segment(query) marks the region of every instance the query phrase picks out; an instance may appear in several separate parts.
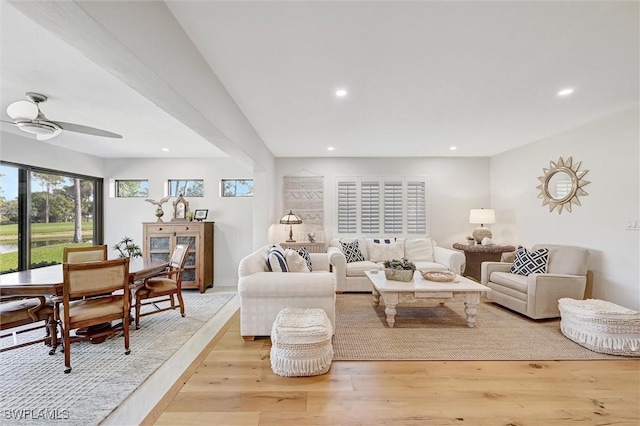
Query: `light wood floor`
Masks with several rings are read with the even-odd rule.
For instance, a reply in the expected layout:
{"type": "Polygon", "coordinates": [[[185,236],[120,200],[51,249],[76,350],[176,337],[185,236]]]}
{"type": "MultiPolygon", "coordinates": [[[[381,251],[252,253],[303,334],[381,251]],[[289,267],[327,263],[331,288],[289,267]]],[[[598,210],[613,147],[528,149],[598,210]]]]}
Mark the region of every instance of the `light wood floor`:
{"type": "Polygon", "coordinates": [[[333,362],[329,374],[307,378],[283,378],[272,373],[269,362],[270,339],[262,338],[252,342],[244,342],[239,333],[239,319],[236,314],[142,424],[151,425],[463,425],[640,425],[640,360],[568,361],[510,362],[488,361],[333,362]]]}

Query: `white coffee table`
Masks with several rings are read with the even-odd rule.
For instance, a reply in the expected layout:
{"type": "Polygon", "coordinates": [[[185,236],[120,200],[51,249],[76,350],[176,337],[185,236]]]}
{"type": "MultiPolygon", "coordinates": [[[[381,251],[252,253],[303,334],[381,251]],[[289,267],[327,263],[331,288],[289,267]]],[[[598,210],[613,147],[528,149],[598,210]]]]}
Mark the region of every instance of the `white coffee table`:
{"type": "Polygon", "coordinates": [[[387,280],[383,271],[364,271],[373,286],[373,304],[378,307],[381,296],[385,306],[386,320],[389,327],[394,327],[395,322],[396,308],[399,304],[409,304],[432,299],[443,301],[464,301],[466,319],[468,327],[474,327],[477,313],[476,306],[480,301],[481,293],[491,291],[490,288],[461,276],[457,275],[454,282],[438,282],[425,280],[418,271],[415,272],[413,280],[408,282],[387,280]]]}

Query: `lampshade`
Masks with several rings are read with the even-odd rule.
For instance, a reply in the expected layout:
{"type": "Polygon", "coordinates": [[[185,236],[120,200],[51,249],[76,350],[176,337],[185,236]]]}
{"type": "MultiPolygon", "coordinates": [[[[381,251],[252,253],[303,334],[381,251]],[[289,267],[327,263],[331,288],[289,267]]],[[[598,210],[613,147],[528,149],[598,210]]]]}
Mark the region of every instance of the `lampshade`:
{"type": "Polygon", "coordinates": [[[495,224],[495,211],[492,209],[471,209],[469,216],[469,224],[495,224]]]}
{"type": "Polygon", "coordinates": [[[282,224],[286,225],[301,224],[302,220],[290,210],[290,212],[281,218],[279,223],[282,224]]]}
{"type": "Polygon", "coordinates": [[[279,223],[282,224],[291,226],[290,227],[289,234],[289,239],[285,241],[287,242],[296,242],[293,239],[292,225],[295,224],[301,224],[302,220],[290,210],[290,212],[281,218],[279,223]]]}

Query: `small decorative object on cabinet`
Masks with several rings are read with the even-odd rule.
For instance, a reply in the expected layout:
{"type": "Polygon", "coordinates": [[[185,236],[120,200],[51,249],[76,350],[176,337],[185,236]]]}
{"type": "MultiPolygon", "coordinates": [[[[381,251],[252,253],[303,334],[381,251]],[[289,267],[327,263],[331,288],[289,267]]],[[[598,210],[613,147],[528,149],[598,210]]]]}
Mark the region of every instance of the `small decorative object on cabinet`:
{"type": "Polygon", "coordinates": [[[155,223],[143,223],[144,245],[143,253],[146,260],[157,259],[168,261],[174,249],[176,244],[191,244],[184,270],[182,285],[183,290],[197,288],[202,294],[207,287],[213,286],[214,270],[214,222],[188,222],[182,223],[161,224],[155,223]]]}
{"type": "Polygon", "coordinates": [[[161,219],[164,214],[163,210],[162,205],[170,199],[170,196],[166,196],[157,201],[152,199],[145,199],[145,201],[157,206],[155,213],[155,214],[157,218],[157,222],[163,222],[163,220],[161,219]]]}
{"type": "Polygon", "coordinates": [[[195,210],[194,219],[197,221],[201,221],[206,220],[208,213],[208,209],[197,209],[195,210]]]}
{"type": "Polygon", "coordinates": [[[174,213],[172,221],[186,221],[187,219],[186,215],[188,211],[188,201],[185,200],[181,194],[173,204],[174,208],[174,213]]]}

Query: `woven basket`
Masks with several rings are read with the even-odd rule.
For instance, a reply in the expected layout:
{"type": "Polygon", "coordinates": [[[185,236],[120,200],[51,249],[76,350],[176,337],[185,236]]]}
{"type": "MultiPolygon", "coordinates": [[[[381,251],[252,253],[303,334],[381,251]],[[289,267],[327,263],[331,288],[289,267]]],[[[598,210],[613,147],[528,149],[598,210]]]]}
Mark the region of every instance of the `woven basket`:
{"type": "Polygon", "coordinates": [[[456,273],[449,271],[420,271],[423,278],[430,281],[441,282],[453,282],[456,278],[456,273]]]}
{"type": "Polygon", "coordinates": [[[412,270],[407,270],[395,269],[385,268],[385,276],[387,280],[393,280],[407,282],[411,281],[413,279],[414,271],[412,270]]]}

